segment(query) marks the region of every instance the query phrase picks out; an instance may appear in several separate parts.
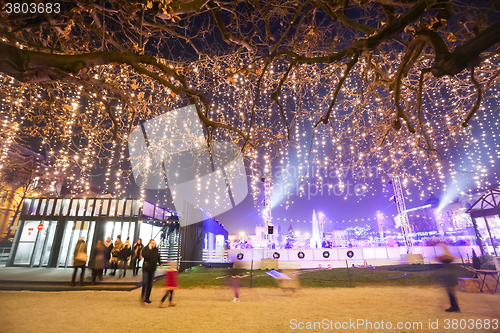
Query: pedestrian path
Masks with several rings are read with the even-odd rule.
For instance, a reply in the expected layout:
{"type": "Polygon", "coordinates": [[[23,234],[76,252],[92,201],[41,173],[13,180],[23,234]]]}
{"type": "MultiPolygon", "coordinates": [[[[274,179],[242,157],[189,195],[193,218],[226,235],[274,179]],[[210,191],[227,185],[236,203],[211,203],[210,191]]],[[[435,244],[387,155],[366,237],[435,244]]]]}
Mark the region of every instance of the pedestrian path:
{"type": "Polygon", "coordinates": [[[71,280],[73,272],[73,268],[35,268],[13,267],[0,267],[0,290],[20,290],[43,291],[58,291],[81,290],[113,290],[117,291],[122,290],[131,290],[138,287],[142,282],[142,271],[137,276],[133,276],[131,271],[127,271],[126,277],[118,278],[118,271],[116,276],[109,275],[110,271],[108,269],[108,275],[103,276],[103,281],[96,281],[95,285],[91,285],[91,269],[85,269],[84,286],[78,285],[80,270],[78,270],[77,279],[77,286],[71,287],[71,280]]]}

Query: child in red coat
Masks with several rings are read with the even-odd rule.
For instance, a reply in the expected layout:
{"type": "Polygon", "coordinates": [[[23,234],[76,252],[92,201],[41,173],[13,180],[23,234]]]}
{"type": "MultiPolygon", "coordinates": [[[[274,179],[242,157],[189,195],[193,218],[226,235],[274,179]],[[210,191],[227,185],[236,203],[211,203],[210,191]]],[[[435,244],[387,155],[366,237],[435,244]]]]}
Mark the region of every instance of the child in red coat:
{"type": "Polygon", "coordinates": [[[173,295],[173,291],[177,288],[178,280],[178,273],[175,266],[176,265],[174,262],[170,262],[169,265],[167,273],[165,277],[165,283],[166,293],[162,299],[159,306],[160,308],[163,307],[164,302],[170,293],[169,302],[169,307],[172,307],[176,305],[172,301],[173,295]]]}

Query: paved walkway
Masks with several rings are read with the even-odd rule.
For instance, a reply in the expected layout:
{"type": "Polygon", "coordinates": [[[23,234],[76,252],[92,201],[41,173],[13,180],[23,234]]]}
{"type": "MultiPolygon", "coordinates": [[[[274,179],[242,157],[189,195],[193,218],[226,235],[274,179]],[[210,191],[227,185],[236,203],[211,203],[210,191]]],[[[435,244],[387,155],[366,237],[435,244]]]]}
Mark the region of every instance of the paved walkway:
{"type": "Polygon", "coordinates": [[[77,286],[73,287],[70,284],[73,272],[73,268],[35,268],[13,267],[0,267],[0,290],[20,290],[43,291],[89,290],[130,290],[138,286],[142,281],[142,271],[137,276],[133,276],[131,270],[127,270],[126,277],[118,278],[118,270],[116,276],[109,276],[110,270],[108,270],[108,275],[103,276],[103,281],[99,281],[95,285],[91,285],[91,269],[86,268],[84,282],[85,286],[78,286],[80,270],[78,271],[77,280],[77,286]]]}
{"type": "Polygon", "coordinates": [[[296,296],[277,288],[241,288],[240,293],[241,303],[230,302],[235,293],[229,288],[197,288],[183,289],[182,285],[173,293],[176,307],[158,308],[159,303],[165,292],[164,288],[154,287],[150,304],[139,303],[141,289],[128,292],[97,291],[63,292],[26,292],[0,291],[0,307],[2,311],[0,318],[0,329],[1,333],[78,332],[103,332],[107,333],[144,332],[208,333],[319,332],[398,332],[412,333],[445,332],[499,332],[500,306],[500,295],[457,293],[462,313],[448,313],[443,310],[450,305],[444,289],[439,287],[367,287],[345,288],[305,288],[298,291],[296,296]],[[466,326],[462,331],[459,325],[466,326]]]}

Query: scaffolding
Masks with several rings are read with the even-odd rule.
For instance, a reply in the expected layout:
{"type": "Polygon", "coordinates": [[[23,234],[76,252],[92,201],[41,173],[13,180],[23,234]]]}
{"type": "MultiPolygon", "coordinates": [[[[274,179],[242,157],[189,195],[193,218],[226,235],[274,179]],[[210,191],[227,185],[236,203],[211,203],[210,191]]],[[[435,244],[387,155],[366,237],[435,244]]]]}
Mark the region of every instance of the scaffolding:
{"type": "Polygon", "coordinates": [[[409,222],[405,203],[403,190],[401,182],[399,176],[391,175],[392,183],[394,191],[395,199],[397,206],[398,214],[396,218],[396,225],[400,224],[405,243],[407,254],[412,254],[413,250],[414,244],[412,236],[412,228],[409,222]]]}

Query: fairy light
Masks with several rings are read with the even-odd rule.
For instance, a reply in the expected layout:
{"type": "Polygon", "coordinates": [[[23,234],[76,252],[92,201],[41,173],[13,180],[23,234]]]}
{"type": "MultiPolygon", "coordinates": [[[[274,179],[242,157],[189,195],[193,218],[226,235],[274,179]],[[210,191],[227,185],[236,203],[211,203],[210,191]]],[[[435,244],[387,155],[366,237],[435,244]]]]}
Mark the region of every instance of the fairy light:
{"type": "MultiPolygon", "coordinates": [[[[475,95],[464,74],[438,79],[429,76],[424,79],[426,90],[422,105],[425,115],[424,126],[431,145],[442,154],[443,162],[434,152],[430,154],[431,169],[426,151],[420,147],[427,145],[420,128],[413,135],[404,128],[396,132],[385,127],[393,112],[388,106],[389,98],[375,94],[360,78],[366,72],[368,80],[374,80],[375,73],[362,58],[355,66],[341,89],[331,115],[332,125],[318,125],[310,151],[313,128],[332,101],[333,93],[345,67],[297,65],[284,85],[279,100],[283,104],[291,135],[290,142],[278,107],[269,97],[289,65],[278,61],[270,66],[261,83],[261,95],[252,114],[252,107],[256,91],[256,80],[263,69],[264,62],[252,62],[243,56],[238,60],[227,57],[214,57],[186,65],[172,63],[188,80],[194,89],[206,92],[211,104],[208,113],[210,119],[229,124],[251,134],[251,140],[264,139],[276,142],[280,147],[262,141],[257,148],[243,147],[243,153],[248,162],[251,188],[255,206],[259,208],[260,174],[272,177],[278,164],[284,171],[293,167],[297,172],[296,178],[288,173],[279,178],[284,194],[282,198],[273,198],[273,204],[291,206],[296,195],[304,196],[307,182],[347,191],[346,179],[342,174],[347,171],[377,168],[378,178],[359,172],[364,188],[358,200],[381,191],[380,184],[387,173],[399,173],[402,177],[407,195],[423,198],[435,191],[451,192],[446,200],[454,200],[452,195],[472,189],[485,189],[498,181],[497,167],[500,156],[498,133],[498,114],[495,110],[499,96],[498,87],[492,86],[486,95],[480,110],[468,128],[460,128],[460,122],[475,101],[475,95]],[[464,181],[462,170],[472,176],[464,181]],[[337,170],[339,177],[329,176],[337,170]]],[[[55,94],[62,103],[70,107],[67,111],[54,106],[57,116],[56,121],[42,138],[54,151],[58,167],[63,173],[73,162],[76,154],[82,173],[70,175],[69,183],[74,193],[88,190],[92,181],[88,176],[103,157],[105,166],[105,190],[119,196],[126,196],[128,179],[123,160],[127,159],[126,144],[110,143],[110,123],[98,96],[81,88],[73,87],[55,94]],[[75,147],[75,136],[85,137],[75,147]],[[100,127],[85,127],[85,123],[100,127]]],[[[120,66],[97,66],[89,74],[131,91],[140,111],[137,119],[145,121],[186,104],[182,96],[120,66]]],[[[45,97],[36,90],[23,89],[21,95],[14,92],[18,84],[9,77],[0,76],[1,81],[7,92],[1,107],[3,139],[0,148],[0,168],[5,160],[8,148],[17,136],[21,123],[16,120],[22,111],[30,118],[30,107],[45,97]]],[[[196,180],[196,205],[202,207],[223,205],[219,194],[224,192],[225,185],[222,175],[217,175],[211,184],[196,180]],[[215,188],[210,198],[201,198],[202,189],[215,188]]],[[[126,143],[131,111],[130,105],[113,105],[113,111],[119,120],[119,138],[126,143]]],[[[483,86],[489,78],[489,74],[498,69],[498,56],[479,66],[477,78],[483,86]]],[[[236,133],[219,128],[213,132],[213,141],[244,143],[236,133]]],[[[388,74],[393,76],[401,57],[386,59],[378,55],[372,60],[377,63],[386,62],[389,69],[388,74]]],[[[405,107],[417,101],[414,90],[402,88],[402,103],[405,107]]],[[[415,88],[418,81],[417,72],[413,72],[403,81],[407,87],[415,88]]],[[[158,188],[155,203],[161,205],[167,201],[167,191],[158,188]]],[[[417,121],[416,114],[409,109],[408,113],[414,125],[417,121]]],[[[421,64],[422,68],[432,64],[425,59],[421,64]]],[[[141,200],[145,199],[146,193],[141,185],[141,200]]],[[[160,133],[161,129],[155,128],[153,133],[160,133]]]]}

